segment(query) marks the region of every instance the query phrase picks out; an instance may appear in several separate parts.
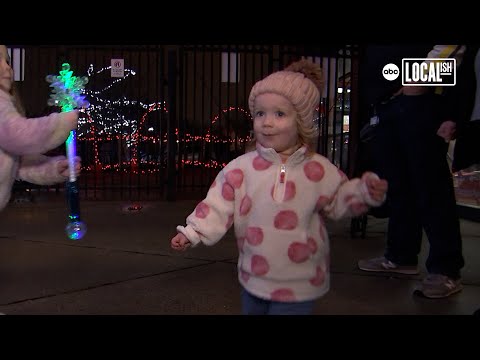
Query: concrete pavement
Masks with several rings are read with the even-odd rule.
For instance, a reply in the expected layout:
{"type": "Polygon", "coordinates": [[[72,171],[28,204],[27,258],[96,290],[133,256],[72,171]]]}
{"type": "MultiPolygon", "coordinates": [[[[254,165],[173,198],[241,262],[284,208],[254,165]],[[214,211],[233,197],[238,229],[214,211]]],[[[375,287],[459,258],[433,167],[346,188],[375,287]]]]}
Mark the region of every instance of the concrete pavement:
{"type": "MultiPolygon", "coordinates": [[[[80,241],[69,240],[64,233],[67,211],[63,197],[58,195],[50,198],[37,198],[35,202],[11,203],[0,215],[0,311],[8,315],[25,314],[112,315],[213,314],[224,315],[240,313],[239,286],[236,277],[236,244],[230,232],[214,247],[201,246],[182,253],[175,252],[169,248],[169,240],[175,232],[175,226],[184,222],[185,218],[193,209],[197,201],[157,202],[140,202],[141,211],[127,210],[134,202],[85,201],[81,203],[82,216],[88,227],[88,234],[80,241]]],[[[386,224],[385,220],[369,218],[366,239],[350,238],[350,220],[329,224],[332,254],[331,265],[331,291],[317,303],[316,314],[341,315],[433,315],[470,315],[480,307],[480,223],[462,220],[466,265],[464,269],[464,291],[445,299],[431,300],[412,295],[412,290],[425,274],[424,261],[428,244],[424,241],[422,253],[422,274],[415,276],[393,276],[377,273],[366,273],[357,269],[356,263],[359,258],[382,255],[386,224]]]]}

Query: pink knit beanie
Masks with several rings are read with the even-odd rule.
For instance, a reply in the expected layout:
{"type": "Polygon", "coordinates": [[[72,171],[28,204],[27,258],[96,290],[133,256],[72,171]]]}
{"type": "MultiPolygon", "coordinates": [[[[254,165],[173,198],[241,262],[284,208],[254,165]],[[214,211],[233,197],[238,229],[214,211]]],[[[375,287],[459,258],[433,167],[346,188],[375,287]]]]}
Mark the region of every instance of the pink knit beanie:
{"type": "Polygon", "coordinates": [[[282,71],[278,71],[269,75],[255,84],[252,89],[249,96],[249,110],[254,117],[254,103],[256,96],[266,93],[274,93],[283,96],[289,100],[297,111],[299,117],[306,129],[310,129],[314,126],[313,122],[316,110],[319,105],[320,97],[320,90],[322,86],[322,74],[320,66],[306,59],[303,59],[293,63],[282,71]]]}

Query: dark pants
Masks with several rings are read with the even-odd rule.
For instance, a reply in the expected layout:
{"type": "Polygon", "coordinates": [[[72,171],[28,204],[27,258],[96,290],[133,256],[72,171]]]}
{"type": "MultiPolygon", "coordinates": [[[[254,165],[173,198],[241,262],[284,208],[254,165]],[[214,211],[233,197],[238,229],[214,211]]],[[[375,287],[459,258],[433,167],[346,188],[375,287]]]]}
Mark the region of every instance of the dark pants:
{"type": "Polygon", "coordinates": [[[308,315],[312,314],[315,302],[316,301],[292,302],[282,302],[265,300],[257,297],[251,294],[242,288],[241,298],[242,302],[242,314],[245,315],[308,315]]]}
{"type": "Polygon", "coordinates": [[[442,107],[441,97],[431,94],[415,96],[399,96],[378,107],[379,122],[377,135],[373,145],[379,175],[388,180],[389,222],[385,257],[395,263],[403,265],[416,265],[421,248],[422,228],[426,232],[430,246],[426,267],[429,273],[441,274],[454,278],[459,278],[461,269],[464,265],[461,237],[452,177],[446,158],[448,146],[436,132],[441,123],[442,107]]]}

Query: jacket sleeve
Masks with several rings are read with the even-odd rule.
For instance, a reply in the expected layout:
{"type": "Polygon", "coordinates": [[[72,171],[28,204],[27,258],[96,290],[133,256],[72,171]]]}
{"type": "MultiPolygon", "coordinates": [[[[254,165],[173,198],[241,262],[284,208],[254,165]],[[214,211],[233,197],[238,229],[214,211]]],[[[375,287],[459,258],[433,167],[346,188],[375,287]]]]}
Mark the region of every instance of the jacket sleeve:
{"type": "Polygon", "coordinates": [[[2,149],[14,155],[20,156],[43,153],[55,148],[63,143],[68,137],[70,130],[67,125],[62,123],[64,113],[53,113],[48,116],[33,118],[27,118],[20,115],[16,110],[12,102],[4,96],[0,96],[0,142],[2,149]]]}
{"type": "Polygon", "coordinates": [[[25,156],[21,158],[21,160],[18,172],[18,179],[39,185],[51,185],[62,182],[67,180],[67,178],[60,174],[58,170],[58,161],[65,159],[64,156],[49,157],[42,155],[35,155],[31,156],[25,156]]]}
{"type": "Polygon", "coordinates": [[[466,50],[466,45],[435,45],[430,51],[427,55],[427,58],[456,58],[456,66],[458,67],[461,63],[463,59],[463,56],[466,50]]]}
{"type": "Polygon", "coordinates": [[[435,87],[434,92],[439,95],[443,95],[441,113],[443,121],[449,120],[457,123],[457,126],[468,121],[473,105],[473,94],[475,86],[474,63],[474,55],[478,49],[478,45],[472,44],[466,45],[435,45],[426,57],[431,58],[452,58],[456,59],[456,86],[439,86],[435,87]]]}
{"type": "Polygon", "coordinates": [[[457,64],[456,85],[444,89],[444,98],[443,103],[445,120],[450,120],[457,123],[457,130],[466,123],[469,122],[474,103],[476,87],[476,78],[474,66],[475,57],[479,48],[479,44],[468,44],[460,60],[457,58],[457,64]]]}
{"type": "MultiPolygon", "coordinates": [[[[329,182],[330,193],[327,197],[329,201],[322,210],[324,215],[333,220],[338,220],[343,218],[362,215],[372,206],[380,206],[385,200],[386,196],[380,201],[375,201],[369,194],[365,179],[367,175],[378,179],[377,175],[373,173],[369,173],[361,178],[347,179],[346,175],[337,169],[330,172],[329,176],[325,180],[329,182]]],[[[332,163],[331,167],[337,168],[332,163]]]]}
{"type": "Polygon", "coordinates": [[[214,245],[222,238],[233,223],[234,205],[235,201],[234,196],[235,191],[233,186],[226,180],[224,168],[217,176],[210,188],[205,199],[199,203],[191,214],[186,219],[186,226],[177,226],[177,231],[184,234],[195,247],[201,242],[209,246],[214,245]]]}

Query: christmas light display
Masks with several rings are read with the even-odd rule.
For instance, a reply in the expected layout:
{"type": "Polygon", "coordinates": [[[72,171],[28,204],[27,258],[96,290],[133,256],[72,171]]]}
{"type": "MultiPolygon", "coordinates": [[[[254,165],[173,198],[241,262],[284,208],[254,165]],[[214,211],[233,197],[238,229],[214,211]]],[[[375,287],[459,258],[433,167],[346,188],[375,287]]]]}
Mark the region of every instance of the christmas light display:
{"type": "MultiPolygon", "coordinates": [[[[106,86],[99,90],[85,89],[84,94],[90,105],[87,109],[81,110],[77,139],[84,142],[93,144],[93,164],[84,166],[81,170],[88,171],[110,170],[134,173],[154,173],[159,171],[159,162],[147,159],[152,156],[139,153],[140,143],[163,144],[167,143],[167,133],[149,135],[155,129],[146,127],[148,115],[156,111],[162,111],[167,117],[168,111],[165,100],[148,104],[140,101],[131,100],[125,97],[111,101],[107,99],[104,93],[131,76],[136,76],[136,71],[129,69],[124,69],[125,74],[123,78],[117,78],[106,86]],[[102,163],[100,159],[100,151],[99,147],[102,141],[124,144],[129,151],[128,160],[124,161],[120,160],[114,165],[102,163]],[[147,165],[148,169],[139,170],[139,163],[147,165]]],[[[249,112],[239,107],[229,107],[221,110],[210,122],[205,135],[201,136],[188,133],[180,134],[179,129],[175,129],[177,143],[234,143],[241,144],[249,141],[250,137],[240,137],[236,139],[222,138],[212,133],[212,129],[222,114],[226,114],[230,112],[237,112],[251,119],[249,112]]],[[[184,165],[195,166],[201,166],[209,168],[220,168],[227,164],[213,159],[203,160],[180,160],[184,165]]],[[[96,76],[112,68],[110,66],[94,71],[94,66],[90,63],[87,73],[88,77],[96,76]]]]}
{"type": "MultiPolygon", "coordinates": [[[[90,106],[83,111],[87,117],[79,119],[78,136],[78,140],[95,135],[101,137],[106,137],[130,135],[126,146],[131,146],[130,140],[131,136],[137,131],[139,116],[153,107],[158,108],[166,107],[164,103],[159,103],[146,104],[140,101],[130,100],[125,97],[113,101],[107,100],[104,93],[111,89],[116,85],[130,77],[136,75],[135,71],[128,69],[124,69],[124,76],[121,78],[117,78],[108,85],[99,90],[84,89],[84,96],[89,99],[90,106]],[[91,119],[95,119],[94,123],[91,119]]],[[[90,63],[87,73],[88,78],[96,76],[110,69],[111,66],[94,71],[94,65],[90,63]]]]}
{"type": "MultiPolygon", "coordinates": [[[[129,77],[137,75],[135,71],[130,69],[124,69],[125,77],[116,79],[99,90],[85,89],[84,94],[89,100],[90,105],[87,109],[81,110],[77,139],[93,145],[93,164],[88,164],[83,167],[83,171],[100,171],[104,170],[137,174],[155,173],[160,171],[161,164],[159,158],[152,160],[155,154],[140,151],[141,146],[160,145],[160,149],[166,146],[168,134],[164,132],[155,134],[155,128],[147,126],[147,119],[149,115],[156,111],[164,112],[160,116],[168,116],[168,111],[165,100],[148,104],[123,97],[112,101],[107,99],[105,92],[129,77]],[[107,142],[116,143],[120,147],[125,146],[128,153],[124,160],[119,158],[112,165],[101,160],[99,147],[107,142]]],[[[218,126],[221,117],[229,116],[233,119],[241,119],[246,123],[253,121],[250,112],[242,107],[233,106],[222,109],[207,122],[207,126],[203,135],[193,135],[188,132],[180,133],[179,128],[175,129],[175,142],[190,145],[199,149],[213,149],[208,145],[222,144],[227,146],[236,144],[238,149],[243,148],[245,144],[251,140],[250,134],[245,131],[240,131],[232,136],[226,134],[220,135],[221,131],[218,126]]],[[[226,165],[226,161],[221,161],[205,153],[203,157],[195,153],[191,159],[184,158],[179,154],[179,163],[183,166],[187,166],[220,169],[226,165]]],[[[91,63],[87,71],[88,77],[96,76],[112,68],[110,66],[94,71],[94,67],[91,63]]],[[[319,121],[318,117],[314,120],[315,127],[319,128],[319,121]]]]}
{"type": "MultiPolygon", "coordinates": [[[[75,77],[72,72],[68,63],[63,63],[59,76],[55,75],[49,75],[45,78],[52,88],[52,92],[50,98],[47,102],[49,106],[56,106],[60,108],[62,112],[70,111],[76,108],[84,108],[88,107],[88,103],[81,94],[84,86],[88,81],[88,77],[75,77]]],[[[81,239],[85,235],[87,228],[80,218],[80,209],[78,187],[75,171],[76,143],[76,130],[72,130],[66,140],[67,156],[69,164],[69,178],[66,183],[67,195],[67,201],[69,209],[69,220],[65,230],[69,238],[73,240],[81,239]]]]}

